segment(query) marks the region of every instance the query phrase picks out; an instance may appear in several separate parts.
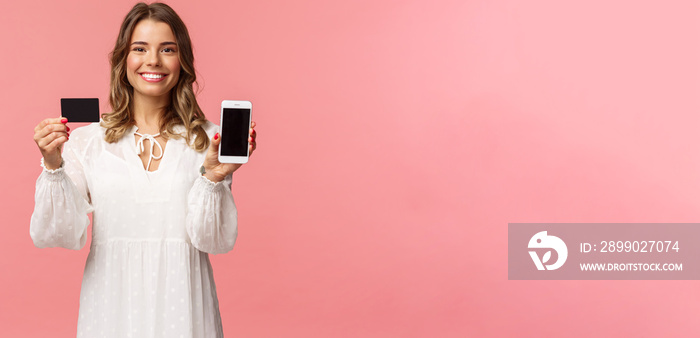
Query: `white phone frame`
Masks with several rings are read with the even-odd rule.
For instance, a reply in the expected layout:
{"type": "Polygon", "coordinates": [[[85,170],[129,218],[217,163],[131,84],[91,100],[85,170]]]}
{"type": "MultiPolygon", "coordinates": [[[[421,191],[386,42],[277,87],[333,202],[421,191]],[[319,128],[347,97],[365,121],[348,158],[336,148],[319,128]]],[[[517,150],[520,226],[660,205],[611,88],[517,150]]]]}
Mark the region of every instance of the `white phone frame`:
{"type": "MultiPolygon", "coordinates": [[[[245,109],[249,109],[250,111],[248,131],[249,131],[252,123],[252,104],[250,101],[230,100],[223,100],[221,106],[221,118],[220,120],[222,133],[221,131],[220,135],[223,143],[223,138],[226,137],[223,132],[224,120],[224,108],[245,109]]],[[[250,153],[250,144],[248,141],[248,146],[246,149],[246,156],[237,156],[221,155],[221,143],[218,150],[218,159],[220,163],[235,163],[240,164],[247,163],[250,153]]]]}

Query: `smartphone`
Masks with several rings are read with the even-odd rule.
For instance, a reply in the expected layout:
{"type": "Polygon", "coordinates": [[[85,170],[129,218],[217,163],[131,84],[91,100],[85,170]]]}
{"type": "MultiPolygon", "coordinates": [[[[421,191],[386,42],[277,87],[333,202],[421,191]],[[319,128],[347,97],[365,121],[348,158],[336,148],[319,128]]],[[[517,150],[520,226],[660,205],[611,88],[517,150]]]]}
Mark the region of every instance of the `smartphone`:
{"type": "Polygon", "coordinates": [[[61,98],[61,116],[67,118],[69,122],[99,122],[99,102],[98,98],[61,98]]]}
{"type": "Polygon", "coordinates": [[[247,163],[249,155],[249,145],[248,141],[252,118],[252,103],[248,101],[224,100],[221,106],[221,134],[220,132],[221,142],[219,148],[218,160],[222,163],[247,163]]]}

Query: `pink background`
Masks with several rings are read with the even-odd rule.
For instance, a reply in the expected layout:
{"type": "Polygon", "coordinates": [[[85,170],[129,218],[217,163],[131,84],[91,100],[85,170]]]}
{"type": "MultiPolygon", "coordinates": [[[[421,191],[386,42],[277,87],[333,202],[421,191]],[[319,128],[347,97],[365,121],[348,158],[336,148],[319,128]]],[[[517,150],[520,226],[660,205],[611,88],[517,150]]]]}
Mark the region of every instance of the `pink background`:
{"type": "MultiPolygon", "coordinates": [[[[203,90],[198,100],[210,119],[217,123],[221,99],[248,99],[254,103],[254,119],[258,122],[259,146],[251,161],[236,173],[233,188],[240,215],[239,241],[232,252],[212,258],[225,331],[228,337],[428,337],[565,335],[570,336],[691,336],[700,333],[696,321],[700,308],[700,289],[697,281],[507,281],[507,222],[700,222],[700,7],[698,2],[492,0],[472,1],[169,1],[189,27],[203,90]]],[[[75,336],[81,278],[88,247],[78,251],[34,248],[28,232],[40,155],[32,139],[33,128],[42,118],[60,115],[60,97],[100,97],[103,111],[108,111],[108,57],[122,19],[134,1],[3,1],[0,5],[2,83],[0,92],[5,130],[1,139],[3,234],[0,238],[0,329],[6,337],[75,336]]]]}

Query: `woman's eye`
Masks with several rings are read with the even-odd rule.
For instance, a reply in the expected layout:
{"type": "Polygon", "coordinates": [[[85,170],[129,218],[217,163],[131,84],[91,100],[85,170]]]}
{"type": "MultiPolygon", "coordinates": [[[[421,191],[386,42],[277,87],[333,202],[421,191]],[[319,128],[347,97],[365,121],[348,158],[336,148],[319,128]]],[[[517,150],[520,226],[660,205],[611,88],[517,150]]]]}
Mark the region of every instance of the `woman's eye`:
{"type": "Polygon", "coordinates": [[[131,50],[135,51],[140,52],[145,52],[145,49],[138,47],[136,47],[131,50]]]}
{"type": "Polygon", "coordinates": [[[170,48],[165,48],[164,47],[163,52],[168,53],[174,53],[175,51],[174,49],[170,48]]]}

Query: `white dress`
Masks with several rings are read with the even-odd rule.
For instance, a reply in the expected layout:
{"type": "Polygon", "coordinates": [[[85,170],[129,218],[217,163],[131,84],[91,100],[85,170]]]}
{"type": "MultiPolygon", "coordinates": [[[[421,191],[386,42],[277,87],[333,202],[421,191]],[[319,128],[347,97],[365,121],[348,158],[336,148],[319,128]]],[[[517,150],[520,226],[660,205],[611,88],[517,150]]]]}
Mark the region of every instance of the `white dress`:
{"type": "MultiPolygon", "coordinates": [[[[237,235],[237,212],[231,192],[231,174],[222,182],[214,184],[198,173],[206,152],[197,152],[188,146],[184,138],[168,140],[158,170],[154,172],[147,172],[138,156],[133,135],[137,128],[133,127],[115,144],[104,141],[104,129],[96,123],[73,131],[63,148],[64,167],[56,170],[43,170],[36,183],[35,209],[31,219],[30,234],[36,247],[62,247],[79,251],[85,244],[89,222],[87,214],[93,212],[92,240],[82,282],[77,337],[222,337],[223,333],[212,269],[207,253],[217,254],[232,251],[237,235]]],[[[207,123],[205,129],[210,138],[219,129],[215,124],[207,123]]]]}

